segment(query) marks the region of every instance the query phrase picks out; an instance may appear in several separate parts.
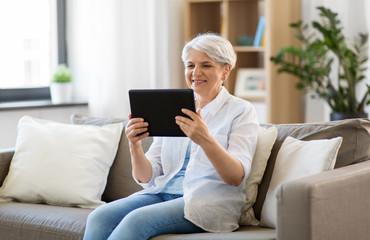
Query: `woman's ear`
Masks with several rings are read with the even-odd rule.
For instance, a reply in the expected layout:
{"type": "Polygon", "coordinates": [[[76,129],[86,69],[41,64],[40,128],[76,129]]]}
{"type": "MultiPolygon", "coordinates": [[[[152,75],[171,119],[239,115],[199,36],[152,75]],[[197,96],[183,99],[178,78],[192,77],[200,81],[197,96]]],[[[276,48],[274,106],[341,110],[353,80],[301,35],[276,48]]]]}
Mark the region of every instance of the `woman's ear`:
{"type": "Polygon", "coordinates": [[[227,70],[230,74],[231,69],[231,65],[229,64],[227,64],[226,67],[227,70]]]}
{"type": "Polygon", "coordinates": [[[230,64],[226,64],[225,66],[225,70],[222,78],[222,81],[226,81],[228,78],[230,74],[231,70],[231,66],[230,64]]]}

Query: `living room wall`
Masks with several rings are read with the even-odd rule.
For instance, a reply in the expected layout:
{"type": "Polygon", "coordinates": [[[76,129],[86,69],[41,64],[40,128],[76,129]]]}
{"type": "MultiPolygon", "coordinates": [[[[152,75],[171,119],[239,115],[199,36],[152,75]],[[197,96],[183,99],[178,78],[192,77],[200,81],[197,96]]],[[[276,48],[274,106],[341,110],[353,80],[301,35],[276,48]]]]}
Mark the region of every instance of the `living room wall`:
{"type": "Polygon", "coordinates": [[[184,41],[183,34],[183,0],[142,0],[138,1],[118,0],[103,1],[99,0],[81,0],[77,1],[67,0],[67,29],[68,57],[69,65],[75,77],[75,94],[76,98],[88,99],[91,115],[107,117],[127,117],[129,111],[128,90],[132,88],[178,88],[183,86],[183,64],[180,57],[184,41]]]}
{"type": "MultiPolygon", "coordinates": [[[[90,109],[57,109],[59,111],[39,109],[12,111],[5,111],[1,113],[1,124],[0,147],[14,147],[17,131],[16,127],[19,118],[25,114],[64,122],[68,122],[71,113],[80,112],[94,116],[111,117],[127,117],[129,110],[127,91],[131,88],[149,88],[164,87],[178,88],[183,86],[183,65],[180,58],[180,54],[184,43],[183,28],[184,0],[140,0],[136,1],[120,0],[109,0],[105,1],[97,0],[67,0],[67,39],[69,64],[74,75],[75,98],[79,100],[88,100],[90,109]]],[[[302,16],[305,21],[311,21],[318,18],[315,8],[320,5],[324,5],[338,12],[347,35],[351,37],[360,32],[369,32],[370,26],[370,5],[368,0],[302,0],[302,16]]],[[[320,99],[311,99],[308,95],[305,99],[305,122],[312,122],[325,121],[329,119],[330,108],[320,99]]],[[[365,90],[364,85],[366,81],[370,85],[370,75],[368,71],[366,80],[357,88],[361,93],[365,90]]],[[[370,106],[367,110],[370,114],[370,106]]]]}
{"type": "Polygon", "coordinates": [[[0,117],[1,121],[0,148],[14,147],[17,134],[17,123],[22,116],[27,114],[34,117],[69,123],[71,114],[76,113],[94,116],[127,118],[129,110],[127,91],[131,88],[178,88],[182,86],[183,80],[183,66],[180,56],[183,45],[183,0],[140,0],[136,1],[120,0],[77,0],[67,0],[67,34],[68,62],[74,77],[74,99],[80,101],[88,101],[89,107],[45,108],[38,108],[0,111],[0,117]]]}
{"type": "MultiPolygon", "coordinates": [[[[129,111],[127,92],[130,88],[177,88],[183,86],[183,68],[180,55],[184,43],[183,32],[184,0],[142,0],[138,1],[118,0],[101,1],[97,0],[67,0],[67,9],[68,59],[71,68],[75,75],[75,97],[88,99],[91,113],[95,116],[126,117],[129,111]]],[[[350,0],[302,0],[302,17],[306,22],[318,19],[317,6],[324,5],[339,13],[346,35],[352,37],[359,32],[368,32],[370,8],[368,0],[358,0],[354,3],[350,0]]],[[[312,99],[309,93],[305,98],[305,122],[328,121],[330,110],[325,102],[320,99],[312,99]]],[[[358,87],[360,91],[364,91],[365,82],[358,87]]],[[[370,84],[370,76],[366,81],[370,84]]]]}

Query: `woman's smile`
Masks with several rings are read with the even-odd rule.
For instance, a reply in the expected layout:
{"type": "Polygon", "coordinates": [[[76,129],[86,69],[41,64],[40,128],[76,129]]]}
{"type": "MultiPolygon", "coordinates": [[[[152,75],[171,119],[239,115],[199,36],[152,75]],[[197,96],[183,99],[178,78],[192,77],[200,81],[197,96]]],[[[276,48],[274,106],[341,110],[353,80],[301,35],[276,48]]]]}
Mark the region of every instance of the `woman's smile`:
{"type": "Polygon", "coordinates": [[[198,86],[203,84],[207,82],[207,80],[198,79],[194,79],[192,80],[193,84],[192,85],[198,86]]]}
{"type": "Polygon", "coordinates": [[[202,107],[214,99],[221,90],[222,86],[223,79],[226,79],[230,71],[229,68],[217,62],[212,59],[206,54],[195,49],[191,49],[188,56],[187,60],[185,63],[185,75],[188,86],[192,88],[197,94],[198,98],[201,102],[200,104],[202,107]]]}

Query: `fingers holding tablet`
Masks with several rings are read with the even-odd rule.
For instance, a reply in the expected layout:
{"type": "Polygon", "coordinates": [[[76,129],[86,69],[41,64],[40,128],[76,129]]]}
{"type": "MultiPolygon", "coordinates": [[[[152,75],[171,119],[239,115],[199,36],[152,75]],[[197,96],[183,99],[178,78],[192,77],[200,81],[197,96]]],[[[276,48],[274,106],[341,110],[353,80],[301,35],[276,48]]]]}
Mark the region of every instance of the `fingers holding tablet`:
{"type": "Polygon", "coordinates": [[[149,135],[148,130],[148,125],[150,125],[146,122],[145,122],[143,118],[131,118],[131,113],[129,116],[129,120],[125,128],[125,133],[129,141],[133,142],[133,143],[138,141],[148,136],[149,135]]]}
{"type": "Polygon", "coordinates": [[[210,137],[210,134],[208,128],[201,115],[201,109],[198,109],[196,113],[190,110],[186,109],[182,109],[183,113],[190,117],[191,118],[187,118],[182,116],[176,116],[175,121],[176,119],[176,122],[180,127],[183,132],[194,142],[200,145],[210,137]]]}

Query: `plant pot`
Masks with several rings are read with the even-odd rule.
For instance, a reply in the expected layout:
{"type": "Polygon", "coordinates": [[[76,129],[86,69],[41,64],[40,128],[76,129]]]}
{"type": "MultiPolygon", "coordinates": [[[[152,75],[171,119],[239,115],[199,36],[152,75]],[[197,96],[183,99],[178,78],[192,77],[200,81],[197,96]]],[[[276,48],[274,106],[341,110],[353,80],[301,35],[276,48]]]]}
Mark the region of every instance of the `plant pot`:
{"type": "Polygon", "coordinates": [[[63,83],[58,83],[54,82],[50,84],[51,99],[53,104],[55,104],[70,103],[72,100],[72,86],[71,82],[63,83]]]}
{"type": "Polygon", "coordinates": [[[359,118],[368,118],[368,113],[357,114],[353,113],[348,113],[336,112],[332,112],[330,115],[330,120],[333,121],[346,119],[359,118]]]}

